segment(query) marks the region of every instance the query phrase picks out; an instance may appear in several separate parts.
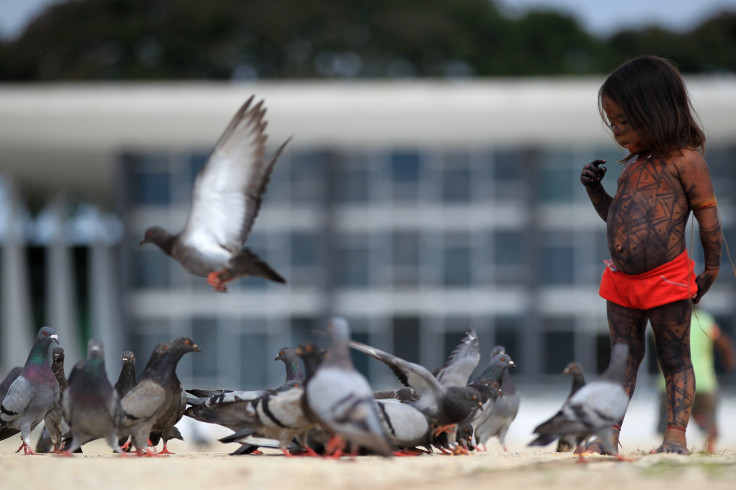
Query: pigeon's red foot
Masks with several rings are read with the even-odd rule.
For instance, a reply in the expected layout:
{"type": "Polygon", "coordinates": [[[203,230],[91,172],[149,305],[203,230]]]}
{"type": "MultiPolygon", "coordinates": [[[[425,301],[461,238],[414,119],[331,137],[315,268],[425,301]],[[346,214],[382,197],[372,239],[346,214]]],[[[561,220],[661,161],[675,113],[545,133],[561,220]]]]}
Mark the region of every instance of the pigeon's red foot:
{"type": "Polygon", "coordinates": [[[325,451],[326,455],[331,455],[336,459],[340,457],[343,453],[343,449],[345,446],[345,441],[338,435],[332,435],[329,440],[325,451]]]}
{"type": "Polygon", "coordinates": [[[215,292],[227,292],[226,282],[221,279],[220,274],[225,271],[217,271],[210,273],[207,277],[207,283],[214,288],[215,292]]]}
{"type": "Polygon", "coordinates": [[[450,432],[453,428],[455,428],[457,424],[451,424],[449,425],[445,425],[436,427],[432,432],[432,434],[435,438],[441,434],[446,432],[450,432]]]}
{"type": "Polygon", "coordinates": [[[31,447],[24,442],[23,441],[21,445],[16,452],[17,453],[23,450],[25,455],[37,455],[37,453],[33,451],[31,447]]]}
{"type": "Polygon", "coordinates": [[[176,453],[171,452],[168,450],[166,442],[164,442],[163,449],[157,454],[162,455],[173,455],[176,453]]]}

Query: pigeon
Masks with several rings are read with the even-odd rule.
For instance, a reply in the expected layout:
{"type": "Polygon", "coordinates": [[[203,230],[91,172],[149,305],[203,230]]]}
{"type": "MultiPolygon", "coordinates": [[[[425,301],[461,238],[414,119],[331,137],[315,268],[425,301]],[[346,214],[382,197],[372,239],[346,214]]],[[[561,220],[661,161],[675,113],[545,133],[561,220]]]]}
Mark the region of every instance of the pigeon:
{"type": "Polygon", "coordinates": [[[269,161],[265,162],[266,123],[264,117],[266,111],[262,101],[254,105],[252,95],[239,109],[220,137],[204,167],[196,178],[189,215],[182,231],[174,235],[156,225],[146,230],[140,244],[153,243],[168,255],[177,260],[186,271],[195,276],[206,277],[209,284],[218,292],[227,292],[226,283],[240,277],[257,276],[285,284],[285,279],[248,248],[244,246],[256,218],[275,163],[289,140],[282,144],[269,161]]]}
{"type": "Polygon", "coordinates": [[[345,443],[349,444],[354,455],[360,447],[385,457],[391,456],[393,449],[379,416],[373,397],[373,392],[365,377],[354,368],[349,352],[350,331],[347,319],[336,317],[330,322],[329,335],[331,341],[324,358],[314,374],[305,382],[304,405],[308,417],[334,435],[326,451],[338,457],[341,453],[345,443]]]}
{"type": "Polygon", "coordinates": [[[375,401],[381,421],[392,445],[397,448],[407,450],[412,450],[418,446],[424,446],[429,448],[432,442],[432,426],[424,414],[409,404],[387,399],[379,399],[375,401]]]}
{"type": "Polygon", "coordinates": [[[274,360],[279,360],[284,363],[286,371],[286,378],[283,384],[276,389],[276,391],[284,391],[294,387],[303,385],[305,377],[300,365],[298,357],[294,351],[294,350],[289,347],[283,347],[274,360]]]}
{"type": "MultiPolygon", "coordinates": [[[[226,394],[216,397],[219,401],[190,407],[186,410],[185,415],[200,421],[222,425],[238,433],[244,429],[253,435],[277,440],[285,455],[290,455],[287,447],[295,437],[306,438],[307,433],[314,425],[306,415],[301,402],[304,391],[302,387],[295,387],[285,391],[269,393],[251,400],[241,400],[231,394],[226,394]]],[[[302,444],[307,445],[304,438],[302,444]]]]}
{"type": "MultiPolygon", "coordinates": [[[[135,354],[131,351],[128,350],[123,352],[121,356],[122,366],[117,380],[114,386],[119,398],[122,399],[137,383],[135,368],[135,354]]],[[[128,442],[130,437],[126,436],[118,439],[118,445],[124,450],[128,450],[130,445],[128,442]]]]}
{"type": "Polygon", "coordinates": [[[136,360],[133,352],[128,350],[123,352],[121,356],[122,366],[117,380],[114,386],[115,389],[121,399],[137,384],[135,369],[136,360]]]}
{"type": "Polygon", "coordinates": [[[52,362],[51,366],[60,388],[60,397],[56,407],[44,418],[45,425],[43,430],[36,445],[36,453],[60,452],[65,440],[70,440],[69,427],[62,414],[62,403],[65,390],[68,386],[68,382],[65,374],[64,365],[65,356],[64,349],[60,347],[54,347],[52,350],[52,362]]]}
{"type": "Polygon", "coordinates": [[[69,423],[72,439],[71,444],[64,454],[70,455],[83,444],[98,438],[104,438],[114,452],[120,453],[121,449],[118,444],[118,428],[122,423],[124,415],[119,396],[107,377],[105,367],[103,343],[99,339],[93,338],[88,341],[88,352],[87,359],[79,362],[74,366],[69,378],[69,385],[63,398],[62,406],[64,418],[69,423]]]}
{"type": "Polygon", "coordinates": [[[416,401],[408,402],[428,418],[433,427],[440,428],[457,424],[463,421],[482,405],[482,395],[478,389],[484,384],[482,380],[475,386],[465,384],[461,386],[444,386],[426,367],[405,360],[374,347],[352,340],[348,343],[352,348],[369,355],[387,364],[402,383],[406,386],[413,388],[418,398],[416,401]]]}
{"type": "Polygon", "coordinates": [[[520,396],[511,378],[509,371],[510,366],[515,368],[515,364],[507,354],[502,346],[496,346],[492,351],[492,357],[485,375],[499,382],[503,396],[497,400],[484,406],[484,410],[476,415],[472,423],[474,432],[474,437],[477,444],[485,447],[490,437],[498,437],[504,451],[509,451],[504,441],[508,430],[518,413],[520,402],[520,396]]]}
{"type": "Polygon", "coordinates": [[[121,402],[125,415],[121,435],[131,435],[138,455],[152,456],[156,454],[146,445],[152,433],[160,433],[164,441],[164,448],[160,454],[170,454],[165,443],[171,436],[174,426],[182,416],[186,407],[186,397],[176,373],[176,367],[183,355],[189,352],[200,352],[198,347],[190,338],[180,337],[170,342],[162,342],[156,346],[137,384],[123,398],[121,402]]]}
{"type": "Polygon", "coordinates": [[[30,445],[30,433],[56,405],[59,399],[59,384],[51,368],[48,360],[52,343],[58,343],[58,337],[52,327],[43,327],[39,331],[28,357],[25,365],[17,377],[8,387],[7,392],[0,402],[0,441],[20,432],[22,443],[18,451],[22,449],[26,455],[35,454],[30,445]]]}
{"type": "MultiPolygon", "coordinates": [[[[585,385],[585,378],[582,366],[576,362],[570,362],[563,371],[563,374],[568,374],[572,376],[572,384],[570,392],[567,398],[568,399],[578,391],[581,387],[585,385]]],[[[557,452],[569,452],[573,450],[576,444],[574,435],[570,435],[566,436],[560,437],[558,441],[557,452]]]]}
{"type": "MultiPolygon", "coordinates": [[[[574,435],[577,447],[581,447],[583,443],[592,436],[598,436],[605,451],[609,454],[615,455],[617,459],[624,460],[612,443],[612,425],[618,423],[623,417],[629,404],[629,398],[624,388],[624,379],[629,346],[620,342],[613,346],[610,364],[604,373],[575,392],[555,415],[535,428],[534,433],[539,436],[528,445],[544,446],[563,436],[574,435]]],[[[580,461],[584,461],[582,451],[579,455],[580,461]]]]}

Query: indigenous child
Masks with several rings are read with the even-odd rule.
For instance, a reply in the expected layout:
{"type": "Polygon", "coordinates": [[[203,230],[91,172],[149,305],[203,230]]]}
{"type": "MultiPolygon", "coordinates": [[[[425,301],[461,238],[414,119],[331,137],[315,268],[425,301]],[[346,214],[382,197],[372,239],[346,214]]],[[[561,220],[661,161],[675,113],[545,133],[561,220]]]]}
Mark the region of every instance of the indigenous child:
{"type": "MultiPolygon", "coordinates": [[[[719,272],[721,248],[721,231],[713,188],[707,164],[703,157],[705,136],[695,120],[685,85],[678,71],[668,60],[652,56],[641,56],[624,63],[609,75],[599,91],[598,99],[601,116],[609,125],[616,143],[627,151],[615,196],[610,196],[600,183],[606,171],[602,159],[584,165],[580,178],[597,213],[607,224],[607,239],[611,259],[607,260],[598,294],[607,300],[607,316],[612,344],[623,342],[629,346],[626,386],[629,397],[633,395],[638,370],[645,353],[645,328],[649,320],[656,340],[656,355],[665,378],[667,402],[667,424],[662,443],[654,452],[688,454],[685,432],[689,420],[695,392],[695,381],[690,356],[690,322],[692,308],[711,287],[719,272]],[[686,226],[691,210],[699,225],[700,241],[704,251],[705,269],[696,276],[686,248],[686,226]]],[[[601,452],[600,442],[592,441],[585,450],[601,452]]],[[[617,447],[620,424],[614,427],[614,442],[617,447]]]]}

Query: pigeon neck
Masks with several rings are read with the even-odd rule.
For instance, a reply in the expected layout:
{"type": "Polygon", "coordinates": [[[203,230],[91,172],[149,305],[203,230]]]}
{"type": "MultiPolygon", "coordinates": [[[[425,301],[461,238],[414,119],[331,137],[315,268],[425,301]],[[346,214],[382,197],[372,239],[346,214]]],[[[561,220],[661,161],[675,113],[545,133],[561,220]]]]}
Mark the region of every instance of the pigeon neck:
{"type": "Polygon", "coordinates": [[[48,354],[50,345],[52,341],[51,339],[46,337],[36,342],[32,348],[26,361],[26,365],[49,365],[48,360],[48,354]]]}

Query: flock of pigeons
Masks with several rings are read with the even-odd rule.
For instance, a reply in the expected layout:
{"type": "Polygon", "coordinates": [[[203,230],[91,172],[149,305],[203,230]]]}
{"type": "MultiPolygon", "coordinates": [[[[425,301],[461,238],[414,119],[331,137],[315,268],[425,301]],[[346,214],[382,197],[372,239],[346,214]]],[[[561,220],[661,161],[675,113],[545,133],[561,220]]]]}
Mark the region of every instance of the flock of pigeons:
{"type": "MultiPolygon", "coordinates": [[[[63,353],[53,328],[41,328],[24,367],[13,368],[0,385],[0,441],[20,432],[24,454],[34,454],[29,434],[42,420],[46,426],[36,451],[52,451],[70,455],[91,440],[102,438],[119,454],[134,447],[137,455],[168,455],[167,441],[182,437],[175,425],[184,415],[200,421],[222,425],[234,432],[220,441],[241,443],[235,454],[249,454],[261,447],[279,448],[286,454],[377,454],[385,457],[426,452],[462,453],[483,447],[496,436],[506,451],[505,436],[519,409],[519,397],[508,370],[515,364],[501,346],[494,348],[488,365],[475,377],[480,358],[477,334],[471,329],[437,372],[351,339],[347,320],[335,317],[329,325],[329,347],[323,352],[313,342],[281,350],[276,358],[286,365],[286,381],[276,389],[249,391],[183,389],[175,370],[184,353],[200,351],[192,339],[182,337],[156,345],[138,381],[135,377],[135,355],[123,352],[123,367],[114,387],[106,376],[102,343],[94,338],[89,341],[87,359],[77,363],[66,380],[63,353]],[[351,363],[350,348],[385,362],[406,387],[376,393],[351,363]],[[154,449],[161,440],[164,448],[159,452],[154,449]]],[[[265,107],[249,98],[232,118],[195,182],[191,207],[184,229],[175,236],[157,225],[146,230],[141,243],[154,243],[190,273],[205,278],[215,291],[227,292],[226,283],[240,277],[257,276],[283,283],[284,279],[245,245],[261,204],[274,165],[288,140],[266,161],[265,107]]],[[[622,386],[627,348],[622,344],[614,346],[610,368],[593,382],[586,384],[580,366],[572,363],[573,389],[559,412],[536,428],[533,445],[545,445],[559,439],[558,450],[568,450],[597,435],[610,455],[618,452],[611,442],[611,426],[623,418],[629,400],[622,386]]]]}

